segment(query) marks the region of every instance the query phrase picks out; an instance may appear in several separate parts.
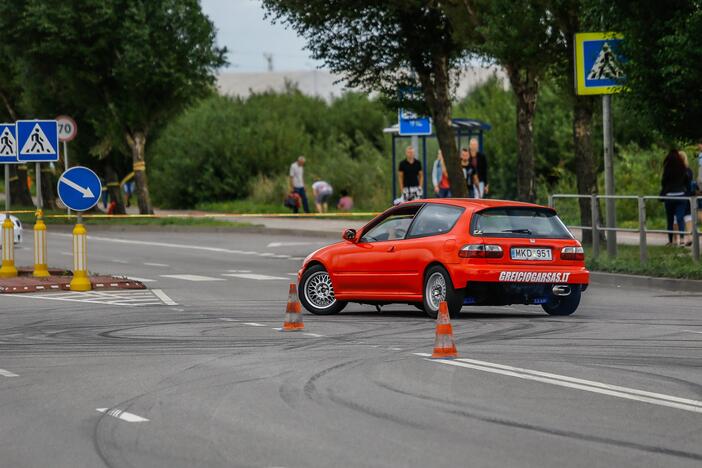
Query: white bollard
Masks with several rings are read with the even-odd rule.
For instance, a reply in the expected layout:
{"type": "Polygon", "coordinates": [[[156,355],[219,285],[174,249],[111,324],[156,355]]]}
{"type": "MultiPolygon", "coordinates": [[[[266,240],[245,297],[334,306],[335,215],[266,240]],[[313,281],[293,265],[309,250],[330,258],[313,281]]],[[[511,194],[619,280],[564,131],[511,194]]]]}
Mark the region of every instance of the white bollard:
{"type": "Polygon", "coordinates": [[[0,268],[0,278],[9,278],[16,277],[18,274],[14,261],[14,225],[8,213],[6,214],[2,226],[2,265],[0,268]]]}
{"type": "Polygon", "coordinates": [[[38,210],[36,214],[37,219],[34,228],[34,264],[33,277],[49,277],[47,254],[46,231],[46,226],[43,220],[43,214],[42,210],[38,210]]]}
{"type": "Polygon", "coordinates": [[[90,291],[92,287],[88,274],[87,259],[87,230],[83,224],[77,223],[73,231],[73,277],[70,283],[70,290],[75,291],[90,291]]]}

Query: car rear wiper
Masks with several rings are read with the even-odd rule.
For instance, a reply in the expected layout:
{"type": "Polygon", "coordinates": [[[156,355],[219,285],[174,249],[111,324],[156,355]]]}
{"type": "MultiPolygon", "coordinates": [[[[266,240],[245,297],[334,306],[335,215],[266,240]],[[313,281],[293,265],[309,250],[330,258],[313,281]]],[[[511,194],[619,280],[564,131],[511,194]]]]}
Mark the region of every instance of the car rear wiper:
{"type": "Polygon", "coordinates": [[[528,229],[508,229],[500,231],[502,232],[515,233],[532,235],[532,231],[528,229]]]}

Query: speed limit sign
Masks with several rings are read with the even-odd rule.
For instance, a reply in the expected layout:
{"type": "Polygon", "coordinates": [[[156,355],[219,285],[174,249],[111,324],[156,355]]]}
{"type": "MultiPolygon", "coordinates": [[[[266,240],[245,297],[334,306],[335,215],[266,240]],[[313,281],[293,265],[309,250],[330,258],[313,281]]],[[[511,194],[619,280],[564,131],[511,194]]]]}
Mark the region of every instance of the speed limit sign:
{"type": "Polygon", "coordinates": [[[76,123],[73,118],[65,115],[62,115],[55,118],[58,124],[58,134],[60,141],[65,142],[71,141],[76,137],[77,133],[77,127],[76,123]]]}

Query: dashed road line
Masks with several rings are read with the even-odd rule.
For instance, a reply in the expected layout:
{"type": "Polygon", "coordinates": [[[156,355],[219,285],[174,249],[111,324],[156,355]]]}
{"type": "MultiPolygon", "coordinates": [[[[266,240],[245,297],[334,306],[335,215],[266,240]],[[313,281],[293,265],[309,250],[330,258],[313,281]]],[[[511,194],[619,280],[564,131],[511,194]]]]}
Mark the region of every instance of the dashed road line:
{"type": "Polygon", "coordinates": [[[4,369],[0,369],[0,376],[7,377],[19,377],[19,375],[17,374],[4,369]]]}
{"type": "Polygon", "coordinates": [[[222,321],[235,322],[239,322],[239,320],[238,319],[226,318],[220,318],[218,319],[222,321]]]}
{"type": "Polygon", "coordinates": [[[225,281],[225,279],[205,276],[200,275],[184,274],[178,275],[160,275],[161,277],[166,278],[170,278],[196,282],[217,281],[225,281]]]}
{"type": "Polygon", "coordinates": [[[148,283],[158,281],[154,279],[153,279],[130,276],[129,275],[129,279],[137,281],[144,283],[148,283]]]}
{"type": "Polygon", "coordinates": [[[663,394],[614,385],[566,376],[482,361],[461,358],[453,360],[441,359],[430,359],[430,355],[425,353],[413,353],[432,362],[466,368],[539,382],[557,386],[576,389],[631,400],[698,413],[702,413],[702,401],[694,400],[663,394]]]}
{"type": "Polygon", "coordinates": [[[324,337],[324,335],[313,333],[308,333],[306,332],[302,334],[304,335],[314,337],[316,337],[321,338],[319,337],[324,337]]]}
{"type": "Polygon", "coordinates": [[[221,275],[223,276],[232,277],[245,279],[260,280],[288,280],[288,278],[286,277],[271,276],[267,275],[251,273],[226,273],[221,275]]]}
{"type": "Polygon", "coordinates": [[[153,294],[159,298],[164,304],[173,306],[177,306],[179,304],[178,303],[174,301],[165,293],[160,289],[155,289],[151,290],[153,294]]]}
{"type": "Polygon", "coordinates": [[[164,267],[168,267],[171,265],[159,263],[156,263],[147,262],[143,264],[147,266],[164,267]]]}
{"type": "Polygon", "coordinates": [[[245,325],[257,327],[264,327],[265,325],[260,323],[252,322],[243,322],[243,325],[245,325]]]}
{"type": "Polygon", "coordinates": [[[702,334],[702,331],[686,330],[681,330],[684,332],[699,334],[702,334]]]}
{"type": "Polygon", "coordinates": [[[124,260],[118,259],[111,259],[112,262],[122,264],[126,264],[129,262],[124,260]]]}
{"type": "Polygon", "coordinates": [[[116,418],[128,422],[148,422],[149,420],[138,415],[117,409],[101,408],[97,408],[96,411],[116,418]]]}
{"type": "Polygon", "coordinates": [[[320,245],[324,243],[322,242],[272,242],[267,245],[268,248],[284,247],[295,246],[318,245],[320,245]]]}
{"type": "Polygon", "coordinates": [[[251,273],[251,270],[228,270],[228,272],[233,273],[251,273]]]}

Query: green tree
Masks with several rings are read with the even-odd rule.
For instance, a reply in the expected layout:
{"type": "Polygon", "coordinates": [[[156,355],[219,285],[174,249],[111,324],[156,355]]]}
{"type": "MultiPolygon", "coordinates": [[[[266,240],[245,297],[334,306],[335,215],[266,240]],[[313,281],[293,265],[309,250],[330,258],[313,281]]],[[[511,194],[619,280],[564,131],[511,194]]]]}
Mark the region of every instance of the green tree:
{"type": "Polygon", "coordinates": [[[212,23],[202,12],[198,0],[26,0],[18,4],[0,3],[0,23],[13,53],[22,56],[28,86],[46,89],[61,82],[60,94],[62,102],[80,107],[93,127],[101,148],[119,149],[126,147],[134,168],[140,213],[152,213],[145,167],[145,151],[149,135],[194,100],[207,94],[212,87],[215,69],[225,63],[224,57],[226,50],[215,45],[215,31],[212,23]]]}
{"type": "Polygon", "coordinates": [[[603,27],[620,32],[626,37],[622,44],[622,52],[627,60],[623,63],[628,91],[624,96],[631,111],[645,114],[668,139],[697,140],[702,139],[702,79],[702,49],[700,41],[702,34],[702,6],[697,0],[671,0],[664,2],[649,0],[636,1],[615,0],[598,4],[598,12],[604,20],[603,27]]]}
{"type": "Polygon", "coordinates": [[[526,201],[536,200],[534,141],[534,120],[540,83],[552,64],[557,38],[550,26],[550,14],[543,0],[527,0],[516,2],[509,0],[450,1],[447,8],[457,35],[470,38],[466,41],[474,45],[471,50],[488,61],[494,61],[505,69],[516,100],[517,168],[516,166],[517,198],[526,201]]]}
{"type": "Polygon", "coordinates": [[[409,103],[415,110],[426,112],[432,117],[438,141],[447,163],[450,185],[455,196],[465,196],[467,190],[460,164],[453,130],[451,125],[452,87],[455,76],[454,68],[465,57],[465,46],[458,40],[440,3],[415,0],[390,0],[382,2],[347,0],[263,0],[264,6],[273,18],[283,20],[306,38],[308,47],[314,57],[323,61],[332,71],[342,74],[351,86],[382,93],[391,104],[398,104],[398,93],[401,88],[419,87],[423,99],[409,103]]]}

